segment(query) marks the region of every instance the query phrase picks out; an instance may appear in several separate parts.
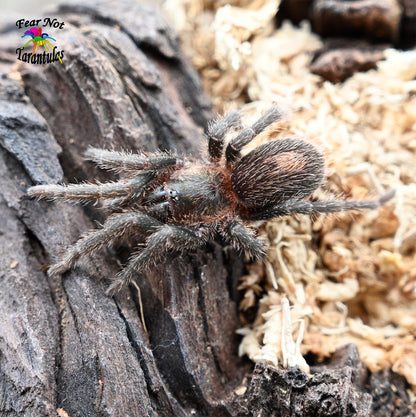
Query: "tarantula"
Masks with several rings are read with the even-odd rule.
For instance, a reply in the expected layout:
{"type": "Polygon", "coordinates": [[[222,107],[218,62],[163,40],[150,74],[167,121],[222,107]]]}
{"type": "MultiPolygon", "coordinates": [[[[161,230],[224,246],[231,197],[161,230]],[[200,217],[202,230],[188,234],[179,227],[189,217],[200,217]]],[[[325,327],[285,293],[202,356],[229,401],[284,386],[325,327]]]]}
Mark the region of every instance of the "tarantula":
{"type": "Polygon", "coordinates": [[[91,232],[83,237],[69,249],[61,261],[52,266],[49,271],[50,275],[60,274],[71,268],[81,256],[93,252],[130,232],[134,232],[146,239],[145,247],[132,255],[129,261],[108,290],[115,290],[130,282],[137,271],[142,271],[159,262],[169,253],[195,249],[210,241],[218,232],[237,249],[256,259],[264,255],[264,247],[247,225],[250,221],[264,220],[294,213],[306,214],[336,212],[344,210],[373,209],[390,199],[393,194],[389,193],[375,201],[305,201],[324,181],[324,157],[311,143],[295,138],[278,139],[264,144],[242,156],[241,150],[271,124],[282,118],[282,112],[274,106],[250,127],[242,128],[239,112],[233,112],[209,127],[207,132],[209,160],[191,161],[168,153],[142,154],[130,154],[94,148],[87,149],[86,158],[93,161],[103,168],[114,170],[122,174],[123,179],[116,182],[98,184],[40,185],[29,188],[28,194],[39,198],[87,201],[103,198],[110,213],[102,228],[91,232]],[[225,146],[225,138],[228,133],[239,129],[239,133],[225,146]]]}

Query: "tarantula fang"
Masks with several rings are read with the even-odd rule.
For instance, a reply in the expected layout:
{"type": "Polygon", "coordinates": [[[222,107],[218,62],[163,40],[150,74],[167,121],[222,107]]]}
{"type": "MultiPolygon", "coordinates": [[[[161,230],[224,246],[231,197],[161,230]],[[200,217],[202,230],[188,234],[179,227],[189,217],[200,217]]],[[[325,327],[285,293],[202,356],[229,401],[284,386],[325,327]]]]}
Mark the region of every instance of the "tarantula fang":
{"type": "Polygon", "coordinates": [[[132,232],[146,239],[145,247],[135,252],[109,288],[109,292],[119,289],[130,282],[136,273],[163,261],[169,253],[197,249],[219,234],[238,250],[258,259],[264,255],[263,245],[247,225],[249,221],[263,220],[295,213],[307,214],[336,212],[344,210],[375,209],[393,197],[393,191],[374,201],[344,201],[340,200],[310,201],[305,200],[322,184],[324,176],[324,158],[314,145],[298,138],[277,139],[259,146],[243,156],[242,149],[264,130],[283,116],[278,107],[272,107],[250,127],[242,128],[239,112],[232,112],[207,129],[209,159],[196,161],[161,152],[147,155],[118,152],[95,148],[88,149],[85,157],[103,168],[118,171],[121,179],[115,182],[98,184],[39,185],[29,188],[28,195],[40,198],[80,201],[103,200],[106,208],[110,213],[102,228],[88,233],[71,246],[64,257],[49,269],[49,275],[61,274],[73,266],[82,255],[91,253],[132,232]],[[225,137],[237,128],[238,132],[226,145],[225,137]]]}

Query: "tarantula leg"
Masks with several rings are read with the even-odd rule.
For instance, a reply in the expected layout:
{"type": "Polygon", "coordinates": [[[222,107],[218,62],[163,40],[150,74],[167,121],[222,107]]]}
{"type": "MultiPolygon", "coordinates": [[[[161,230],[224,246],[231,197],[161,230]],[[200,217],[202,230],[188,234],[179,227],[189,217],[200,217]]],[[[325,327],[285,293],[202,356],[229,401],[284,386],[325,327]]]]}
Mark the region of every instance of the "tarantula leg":
{"type": "Polygon", "coordinates": [[[372,201],[352,201],[332,200],[314,201],[312,202],[292,199],[274,206],[268,207],[256,212],[250,216],[250,220],[265,220],[276,217],[297,213],[303,214],[324,213],[331,213],[351,210],[374,209],[379,207],[394,197],[395,191],[393,190],[380,197],[378,200],[372,201]]]}
{"type": "Polygon", "coordinates": [[[233,128],[241,126],[241,118],[238,112],[234,111],[227,115],[216,123],[208,127],[207,135],[208,137],[208,148],[209,154],[211,161],[217,161],[221,158],[226,134],[233,128]]]}
{"type": "Polygon", "coordinates": [[[231,243],[234,248],[240,252],[245,253],[252,259],[259,259],[265,255],[265,251],[264,246],[259,240],[255,238],[253,231],[251,229],[247,229],[243,224],[237,221],[232,221],[225,224],[223,228],[220,229],[220,233],[231,243]]]}
{"type": "Polygon", "coordinates": [[[152,265],[162,261],[165,256],[170,252],[187,250],[192,249],[196,249],[208,241],[208,231],[201,227],[197,232],[184,227],[169,225],[165,225],[149,237],[145,248],[140,252],[133,254],[125,268],[119,273],[117,278],[108,288],[107,293],[113,293],[130,283],[135,273],[142,272],[152,265]]]}
{"type": "Polygon", "coordinates": [[[164,224],[143,213],[137,212],[129,212],[108,218],[101,229],[92,231],[82,238],[70,248],[62,260],[51,267],[48,272],[50,276],[52,276],[63,273],[73,266],[80,257],[97,250],[103,247],[115,239],[121,237],[126,234],[129,229],[134,229],[143,235],[148,235],[153,233],[164,224]]]}
{"type": "Polygon", "coordinates": [[[227,165],[231,165],[238,160],[241,156],[240,150],[249,143],[258,135],[270,125],[278,120],[282,118],[282,113],[280,109],[276,107],[272,107],[250,127],[243,129],[236,137],[231,140],[227,146],[226,151],[226,159],[227,165]]]}
{"type": "Polygon", "coordinates": [[[28,195],[39,198],[45,198],[51,200],[55,200],[60,199],[82,201],[94,199],[113,199],[126,196],[133,194],[139,194],[143,191],[156,180],[157,174],[152,171],[147,171],[136,176],[128,181],[123,181],[98,184],[87,183],[81,184],[58,185],[54,184],[50,185],[39,185],[28,188],[28,195]]]}
{"type": "Polygon", "coordinates": [[[140,154],[113,151],[97,148],[90,147],[85,153],[85,158],[94,162],[102,168],[119,172],[127,172],[143,170],[154,170],[156,171],[177,168],[183,164],[183,161],[172,155],[166,153],[162,153],[151,156],[140,154]]]}

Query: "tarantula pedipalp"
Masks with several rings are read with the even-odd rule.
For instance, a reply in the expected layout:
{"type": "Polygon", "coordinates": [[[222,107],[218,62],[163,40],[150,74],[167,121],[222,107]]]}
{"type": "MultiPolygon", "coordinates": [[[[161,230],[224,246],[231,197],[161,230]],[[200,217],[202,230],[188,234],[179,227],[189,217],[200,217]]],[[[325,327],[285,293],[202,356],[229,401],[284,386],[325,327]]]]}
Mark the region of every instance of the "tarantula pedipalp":
{"type": "Polygon", "coordinates": [[[95,230],[86,235],[70,248],[62,260],[51,267],[49,271],[51,275],[62,273],[71,268],[82,255],[93,252],[132,231],[147,239],[145,247],[132,255],[128,263],[108,290],[118,289],[130,282],[136,271],[142,271],[154,264],[163,260],[167,253],[195,249],[205,244],[218,233],[231,243],[237,250],[248,253],[253,258],[260,257],[265,253],[262,243],[254,237],[254,232],[246,226],[249,221],[263,220],[294,213],[310,214],[362,209],[374,209],[391,198],[394,193],[389,193],[375,201],[305,201],[322,183],[324,176],[324,157],[312,144],[296,138],[278,139],[259,146],[242,157],[241,150],[271,124],[282,118],[282,112],[274,106],[250,127],[242,129],[225,147],[225,137],[232,129],[241,128],[240,114],[234,111],[208,128],[208,146],[209,160],[192,161],[169,154],[159,153],[147,155],[123,153],[93,148],[87,150],[86,157],[106,169],[111,169],[123,174],[124,178],[116,182],[99,184],[40,185],[29,188],[28,194],[39,198],[87,201],[102,199],[111,213],[101,229],[95,230]]]}

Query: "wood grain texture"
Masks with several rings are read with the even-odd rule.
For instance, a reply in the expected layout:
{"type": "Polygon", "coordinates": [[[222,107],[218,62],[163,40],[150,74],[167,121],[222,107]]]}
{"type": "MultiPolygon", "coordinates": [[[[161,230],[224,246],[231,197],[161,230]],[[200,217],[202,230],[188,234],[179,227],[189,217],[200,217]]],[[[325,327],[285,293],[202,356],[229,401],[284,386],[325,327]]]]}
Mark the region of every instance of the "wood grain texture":
{"type": "MultiPolygon", "coordinates": [[[[82,158],[88,146],[132,150],[168,149],[183,154],[199,155],[205,145],[202,131],[212,114],[209,100],[204,94],[197,76],[181,54],[176,38],[157,11],[129,0],[62,6],[52,13],[65,22],[65,29],[56,33],[57,43],[65,52],[64,63],[45,66],[26,64],[13,68],[13,48],[6,45],[2,51],[3,56],[0,110],[1,206],[0,226],[1,280],[0,406],[2,416],[55,416],[58,408],[72,416],[186,416],[193,413],[228,415],[227,407],[233,390],[248,369],[236,357],[238,339],[234,332],[238,324],[236,305],[232,300],[226,284],[233,276],[225,269],[222,249],[214,244],[205,250],[167,264],[140,279],[148,338],[140,320],[138,296],[135,289],[126,289],[113,298],[105,296],[104,290],[119,268],[115,253],[103,251],[57,280],[48,279],[44,269],[84,232],[104,218],[98,208],[39,202],[27,198],[24,193],[30,184],[82,181],[88,179],[106,180],[112,177],[82,158]]],[[[241,263],[236,259],[234,263],[241,271],[241,263]]],[[[5,25],[6,31],[13,30],[12,25],[5,25]]]]}
{"type": "Polygon", "coordinates": [[[163,149],[199,156],[206,146],[202,132],[213,115],[209,100],[203,93],[199,79],[182,55],[176,38],[157,10],[129,0],[64,4],[45,14],[65,22],[65,29],[56,33],[57,43],[65,52],[64,62],[45,66],[16,63],[16,28],[13,20],[4,20],[0,26],[0,238],[0,415],[7,417],[28,416],[113,417],[172,416],[257,416],[261,415],[308,416],[312,411],[318,416],[348,416],[353,409],[363,415],[372,407],[375,416],[410,415],[404,382],[394,379],[400,394],[387,386],[392,374],[369,375],[353,350],[327,364],[311,378],[294,368],[285,372],[259,364],[252,373],[253,365],[237,357],[237,280],[243,273],[243,264],[237,255],[215,243],[188,255],[168,261],[150,273],[138,275],[147,333],[141,321],[139,297],[134,287],[126,288],[115,297],[107,297],[104,291],[130,252],[126,245],[97,253],[58,279],[50,279],[44,271],[82,234],[104,220],[100,207],[34,201],[25,195],[29,185],[90,180],[106,181],[114,177],[84,160],[83,153],[90,146],[133,151],[163,149]],[[239,397],[234,392],[245,380],[249,389],[239,397]],[[399,406],[382,407],[386,395],[399,406]],[[341,398],[343,408],[333,410],[332,405],[341,398]]]}

